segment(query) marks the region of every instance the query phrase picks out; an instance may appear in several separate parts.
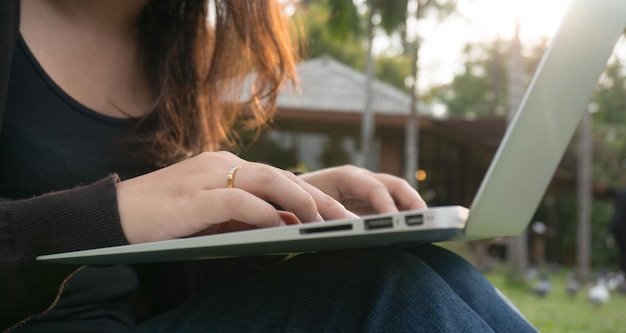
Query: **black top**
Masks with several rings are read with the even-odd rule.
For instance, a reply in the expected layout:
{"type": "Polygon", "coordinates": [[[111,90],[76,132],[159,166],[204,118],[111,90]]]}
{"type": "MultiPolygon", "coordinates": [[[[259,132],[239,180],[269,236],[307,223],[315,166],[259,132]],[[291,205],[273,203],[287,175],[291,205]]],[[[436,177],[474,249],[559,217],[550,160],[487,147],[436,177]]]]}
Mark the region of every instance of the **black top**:
{"type": "Polygon", "coordinates": [[[124,138],[129,136],[135,123],[133,119],[112,118],[96,112],[84,106],[63,91],[45,72],[28,48],[24,40],[20,38],[13,59],[12,70],[15,74],[10,77],[7,101],[2,131],[0,135],[0,197],[16,199],[26,198],[54,191],[70,189],[79,184],[89,184],[116,172],[123,179],[139,175],[142,170],[141,163],[124,151],[124,138]]]}
{"type": "MultiPolygon", "coordinates": [[[[13,61],[2,131],[0,135],[0,197],[15,199],[29,198],[53,191],[70,189],[80,184],[89,184],[115,172],[125,178],[139,175],[142,169],[141,164],[123,151],[125,139],[132,131],[135,121],[131,119],[121,119],[104,116],[78,103],[51,80],[29,50],[22,38],[14,53],[13,61]]],[[[88,331],[97,323],[84,318],[98,318],[97,325],[102,332],[119,332],[119,323],[128,325],[132,320],[129,297],[137,283],[135,273],[130,267],[118,265],[104,268],[85,268],[71,278],[57,305],[47,314],[32,321],[17,332],[30,331],[88,331]]]]}

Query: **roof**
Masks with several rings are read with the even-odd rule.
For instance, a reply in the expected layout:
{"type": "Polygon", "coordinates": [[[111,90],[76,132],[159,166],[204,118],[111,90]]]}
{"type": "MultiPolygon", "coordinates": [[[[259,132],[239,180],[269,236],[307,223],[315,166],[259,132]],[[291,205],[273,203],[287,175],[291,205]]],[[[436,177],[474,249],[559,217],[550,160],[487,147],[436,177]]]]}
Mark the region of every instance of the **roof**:
{"type": "MultiPolygon", "coordinates": [[[[362,113],[365,107],[367,94],[366,90],[367,76],[360,72],[329,57],[319,57],[300,63],[297,67],[299,78],[299,90],[295,91],[292,85],[285,87],[278,96],[277,105],[278,109],[293,109],[347,113],[362,113]]],[[[410,112],[411,99],[410,95],[396,88],[376,80],[372,83],[372,109],[375,114],[396,115],[407,116],[410,112]]],[[[421,113],[426,108],[420,107],[421,113]]]]}

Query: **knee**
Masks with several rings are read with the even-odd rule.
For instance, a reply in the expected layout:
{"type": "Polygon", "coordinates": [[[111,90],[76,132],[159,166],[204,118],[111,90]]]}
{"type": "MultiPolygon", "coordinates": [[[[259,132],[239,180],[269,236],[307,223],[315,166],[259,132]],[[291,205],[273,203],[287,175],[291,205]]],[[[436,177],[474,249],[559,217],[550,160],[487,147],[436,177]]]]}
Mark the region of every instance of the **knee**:
{"type": "MultiPolygon", "coordinates": [[[[338,302],[352,302],[361,304],[378,305],[394,303],[401,304],[414,302],[414,298],[417,294],[421,300],[428,300],[432,302],[442,296],[441,293],[448,289],[443,280],[426,264],[419,258],[408,252],[398,248],[386,247],[365,249],[327,252],[301,255],[291,259],[284,267],[289,273],[292,279],[306,286],[305,294],[311,291],[316,294],[314,298],[323,297],[321,293],[329,295],[338,302]]],[[[375,307],[379,309],[386,307],[375,307]]]]}
{"type": "Polygon", "coordinates": [[[324,284],[328,281],[327,288],[337,288],[341,291],[351,290],[357,292],[364,290],[369,291],[386,289],[387,291],[398,289],[405,291],[412,288],[427,289],[424,293],[433,288],[420,288],[426,285],[431,286],[438,278],[437,273],[430,268],[423,260],[411,253],[401,249],[391,247],[338,251],[302,255],[289,260],[301,268],[291,269],[289,273],[300,272],[306,272],[301,278],[318,282],[324,284]]]}
{"type": "Polygon", "coordinates": [[[408,269],[420,269],[425,264],[415,256],[401,249],[390,247],[382,247],[380,248],[372,248],[324,252],[299,256],[298,260],[307,261],[307,265],[317,267],[324,271],[335,274],[353,274],[362,276],[366,273],[373,274],[385,274],[398,271],[405,271],[408,269]]]}

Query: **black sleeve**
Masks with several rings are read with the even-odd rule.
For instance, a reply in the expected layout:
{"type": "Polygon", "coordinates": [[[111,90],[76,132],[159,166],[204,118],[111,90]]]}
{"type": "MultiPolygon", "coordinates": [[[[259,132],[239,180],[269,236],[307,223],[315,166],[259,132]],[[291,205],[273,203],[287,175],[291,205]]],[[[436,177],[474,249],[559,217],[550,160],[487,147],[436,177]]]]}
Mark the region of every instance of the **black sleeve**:
{"type": "Polygon", "coordinates": [[[128,244],[120,225],[115,184],[118,180],[117,176],[112,176],[93,184],[24,200],[0,200],[0,331],[48,309],[55,303],[66,279],[81,267],[78,266],[43,263],[36,260],[38,255],[128,244]]]}

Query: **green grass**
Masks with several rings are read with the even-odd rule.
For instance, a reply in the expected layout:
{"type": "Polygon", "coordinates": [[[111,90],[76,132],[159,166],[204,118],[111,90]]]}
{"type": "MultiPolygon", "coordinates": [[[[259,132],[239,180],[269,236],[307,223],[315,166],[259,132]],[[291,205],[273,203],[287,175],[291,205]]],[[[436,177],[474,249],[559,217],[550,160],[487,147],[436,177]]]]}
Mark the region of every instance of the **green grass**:
{"type": "MultiPolygon", "coordinates": [[[[544,298],[540,298],[530,292],[534,281],[530,281],[526,283],[514,282],[508,282],[506,266],[493,268],[490,272],[484,274],[487,279],[512,301],[520,311],[540,332],[551,333],[613,333],[626,332],[626,295],[613,291],[607,303],[600,305],[596,305],[590,302],[587,295],[590,285],[583,285],[576,297],[570,297],[566,291],[566,275],[571,269],[563,268],[557,273],[550,272],[550,279],[552,286],[552,291],[544,298]]],[[[450,242],[438,244],[460,255],[470,262],[475,263],[474,256],[469,250],[466,244],[459,242],[450,242]]]]}
{"type": "Polygon", "coordinates": [[[544,298],[540,298],[530,292],[532,284],[514,283],[508,282],[504,269],[497,269],[484,275],[511,300],[533,325],[543,332],[565,332],[569,333],[578,332],[612,332],[626,332],[626,296],[613,291],[608,302],[599,306],[590,302],[587,297],[589,286],[584,286],[575,297],[570,297],[566,292],[566,282],[565,273],[551,274],[552,291],[544,298]]]}

